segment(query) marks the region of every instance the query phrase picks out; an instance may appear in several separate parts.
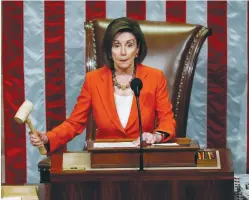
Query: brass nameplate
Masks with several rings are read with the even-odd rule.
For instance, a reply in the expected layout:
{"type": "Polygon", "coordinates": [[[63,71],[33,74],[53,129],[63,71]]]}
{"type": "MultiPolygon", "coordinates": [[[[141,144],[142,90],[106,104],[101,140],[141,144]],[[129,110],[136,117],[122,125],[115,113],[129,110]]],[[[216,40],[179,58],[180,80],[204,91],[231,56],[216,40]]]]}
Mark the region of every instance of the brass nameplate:
{"type": "Polygon", "coordinates": [[[26,186],[28,185],[21,186],[17,185],[19,186],[2,186],[1,189],[1,196],[2,198],[9,197],[21,197],[22,200],[39,200],[38,195],[38,186],[26,186]]]}
{"type": "Polygon", "coordinates": [[[86,170],[90,165],[90,153],[86,152],[73,152],[71,153],[63,153],[63,161],[62,166],[63,170],[86,170]]]}

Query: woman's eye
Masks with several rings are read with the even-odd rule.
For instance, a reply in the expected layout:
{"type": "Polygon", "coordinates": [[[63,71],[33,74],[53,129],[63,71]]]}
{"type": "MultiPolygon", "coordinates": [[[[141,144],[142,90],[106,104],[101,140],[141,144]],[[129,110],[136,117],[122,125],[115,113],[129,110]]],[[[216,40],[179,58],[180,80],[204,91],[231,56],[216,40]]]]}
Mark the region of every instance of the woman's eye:
{"type": "Polygon", "coordinates": [[[132,47],[134,45],[132,44],[128,44],[128,47],[132,47]]]}
{"type": "Polygon", "coordinates": [[[114,44],[113,46],[114,48],[118,48],[119,46],[119,44],[114,44]]]}

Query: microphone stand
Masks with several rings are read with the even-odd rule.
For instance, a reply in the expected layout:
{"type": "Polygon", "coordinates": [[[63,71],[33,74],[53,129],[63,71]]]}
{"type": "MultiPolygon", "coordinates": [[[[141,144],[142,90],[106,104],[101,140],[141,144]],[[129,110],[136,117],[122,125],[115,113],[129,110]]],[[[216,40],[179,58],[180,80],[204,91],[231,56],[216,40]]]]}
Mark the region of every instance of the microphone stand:
{"type": "Polygon", "coordinates": [[[140,171],[144,171],[144,167],[143,156],[143,146],[142,131],[142,127],[141,114],[140,110],[139,97],[136,96],[136,100],[138,112],[139,124],[140,140],[140,163],[139,167],[140,167],[139,171],[142,172],[140,171]]]}

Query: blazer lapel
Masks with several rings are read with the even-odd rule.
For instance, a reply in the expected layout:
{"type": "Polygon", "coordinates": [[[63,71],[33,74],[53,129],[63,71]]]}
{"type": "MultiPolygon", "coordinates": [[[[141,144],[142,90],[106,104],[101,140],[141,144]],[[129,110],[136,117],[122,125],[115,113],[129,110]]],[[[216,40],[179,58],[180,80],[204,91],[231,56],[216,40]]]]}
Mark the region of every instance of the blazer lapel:
{"type": "MultiPolygon", "coordinates": [[[[143,83],[143,87],[140,92],[139,102],[140,104],[140,111],[142,112],[143,107],[147,99],[148,93],[149,95],[150,87],[150,83],[151,82],[147,81],[146,82],[147,72],[143,67],[144,66],[138,65],[137,68],[137,78],[141,79],[142,83],[143,83]]],[[[135,122],[138,117],[138,112],[137,108],[136,99],[135,95],[134,95],[130,114],[127,125],[125,129],[127,129],[135,122]]]]}
{"type": "Polygon", "coordinates": [[[114,91],[112,77],[111,69],[110,71],[107,67],[106,70],[101,76],[102,80],[102,83],[98,84],[97,87],[100,97],[107,114],[113,123],[117,128],[123,132],[124,132],[124,130],[120,122],[117,112],[114,99],[114,91]]]}

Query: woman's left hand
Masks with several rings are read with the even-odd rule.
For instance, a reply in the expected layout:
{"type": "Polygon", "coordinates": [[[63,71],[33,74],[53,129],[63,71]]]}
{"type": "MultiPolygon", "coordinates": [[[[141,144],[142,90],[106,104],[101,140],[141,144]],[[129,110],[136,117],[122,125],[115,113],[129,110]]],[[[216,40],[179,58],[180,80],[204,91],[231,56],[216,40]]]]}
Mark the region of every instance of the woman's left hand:
{"type": "MultiPolygon", "coordinates": [[[[143,137],[142,141],[146,142],[147,144],[151,144],[158,143],[162,140],[162,136],[158,134],[153,134],[148,132],[144,132],[142,135],[142,139],[143,137]]],[[[139,144],[140,146],[140,137],[138,137],[134,142],[134,144],[138,146],[139,144]]]]}

